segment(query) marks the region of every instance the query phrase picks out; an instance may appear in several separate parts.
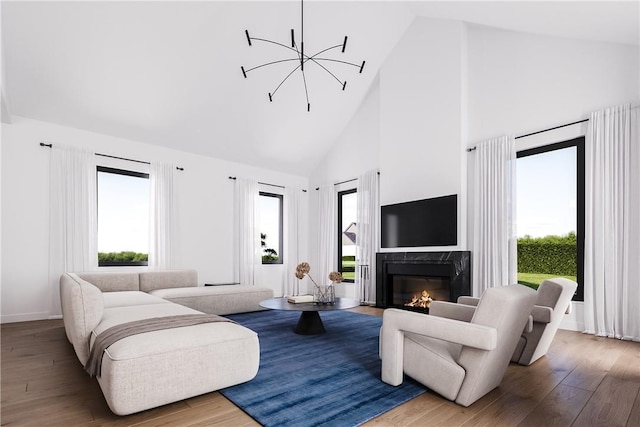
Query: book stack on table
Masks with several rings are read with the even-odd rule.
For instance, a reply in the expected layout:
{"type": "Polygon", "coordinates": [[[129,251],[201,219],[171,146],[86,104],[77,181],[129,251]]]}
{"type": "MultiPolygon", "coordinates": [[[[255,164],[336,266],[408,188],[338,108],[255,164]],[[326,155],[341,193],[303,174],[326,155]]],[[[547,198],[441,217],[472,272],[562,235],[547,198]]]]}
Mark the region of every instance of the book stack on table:
{"type": "Polygon", "coordinates": [[[297,296],[293,296],[287,297],[287,301],[290,303],[295,303],[293,304],[302,303],[309,303],[313,302],[313,295],[299,295],[297,296]]]}

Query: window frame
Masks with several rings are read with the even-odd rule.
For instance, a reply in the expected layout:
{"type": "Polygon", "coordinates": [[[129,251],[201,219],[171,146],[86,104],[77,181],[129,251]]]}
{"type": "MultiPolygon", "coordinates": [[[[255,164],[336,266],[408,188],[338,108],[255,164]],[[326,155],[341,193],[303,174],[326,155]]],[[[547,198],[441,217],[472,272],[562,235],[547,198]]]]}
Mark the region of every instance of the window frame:
{"type": "MultiPolygon", "coordinates": [[[[343,274],[342,261],[342,237],[343,229],[342,218],[343,196],[355,193],[357,193],[357,188],[354,188],[346,190],[340,191],[337,194],[338,199],[337,204],[337,268],[339,273],[343,274]]],[[[355,283],[355,280],[343,278],[343,282],[348,283],[355,283]]]]}
{"type": "Polygon", "coordinates": [[[259,197],[271,197],[275,198],[279,200],[279,209],[280,213],[279,218],[279,234],[278,245],[279,247],[277,251],[278,253],[278,260],[266,260],[262,259],[262,253],[261,255],[261,259],[262,265],[272,265],[283,264],[283,219],[284,215],[283,208],[283,203],[284,195],[282,194],[272,193],[263,191],[259,191],[259,197]]]}
{"type": "Polygon", "coordinates": [[[576,263],[577,269],[576,273],[578,286],[577,290],[573,298],[574,301],[584,301],[584,251],[585,229],[585,136],[581,136],[573,139],[524,150],[517,151],[516,156],[517,159],[534,155],[541,154],[566,148],[576,147],[576,212],[577,216],[576,221],[576,244],[577,258],[576,263]]]}
{"type": "MultiPolygon", "coordinates": [[[[99,212],[99,183],[98,174],[101,172],[140,178],[149,179],[150,177],[149,173],[140,172],[98,165],[96,168],[96,212],[99,212]]],[[[119,261],[114,261],[102,262],[98,260],[98,267],[129,267],[148,266],[148,261],[127,262],[119,261]]],[[[96,219],[96,226],[99,227],[99,214],[96,219]]],[[[147,256],[148,258],[148,251],[147,256]]]]}

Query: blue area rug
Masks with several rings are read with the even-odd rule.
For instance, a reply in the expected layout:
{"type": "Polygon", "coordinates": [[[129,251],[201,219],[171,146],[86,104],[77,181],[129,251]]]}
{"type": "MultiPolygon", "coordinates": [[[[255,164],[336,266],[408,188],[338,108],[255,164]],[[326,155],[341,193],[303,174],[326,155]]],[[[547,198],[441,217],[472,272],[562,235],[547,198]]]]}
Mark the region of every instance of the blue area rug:
{"type": "Polygon", "coordinates": [[[253,313],[225,316],[257,332],[259,336],[261,351],[260,369],[255,379],[249,382],[219,391],[253,418],[264,426],[353,426],[361,424],[425,392],[425,388],[408,378],[400,387],[391,387],[380,380],[381,362],[378,356],[378,339],[382,318],[373,316],[343,311],[322,312],[321,316],[327,333],[320,335],[299,335],[292,332],[301,313],[285,311],[266,311],[253,313]]]}

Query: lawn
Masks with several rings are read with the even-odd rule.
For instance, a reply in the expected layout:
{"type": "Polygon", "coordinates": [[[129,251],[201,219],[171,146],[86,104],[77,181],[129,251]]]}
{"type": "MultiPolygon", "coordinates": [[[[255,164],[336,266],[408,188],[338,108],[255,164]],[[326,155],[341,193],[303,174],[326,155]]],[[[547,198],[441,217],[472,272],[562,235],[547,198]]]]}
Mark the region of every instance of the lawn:
{"type": "Polygon", "coordinates": [[[576,276],[560,276],[556,274],[551,274],[529,273],[518,273],[518,283],[528,286],[536,290],[538,287],[544,280],[557,277],[564,277],[574,281],[576,281],[576,276]]]}
{"type": "Polygon", "coordinates": [[[342,275],[345,280],[355,280],[355,260],[352,260],[347,257],[343,257],[342,262],[343,272],[342,270],[342,275]]]}

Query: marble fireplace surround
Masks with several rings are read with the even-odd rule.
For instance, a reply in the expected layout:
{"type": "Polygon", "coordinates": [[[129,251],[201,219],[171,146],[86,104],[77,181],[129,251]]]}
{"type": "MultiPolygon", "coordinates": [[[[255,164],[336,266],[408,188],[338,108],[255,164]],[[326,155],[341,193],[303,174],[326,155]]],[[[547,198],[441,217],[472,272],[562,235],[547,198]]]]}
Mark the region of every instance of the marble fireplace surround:
{"type": "Polygon", "coordinates": [[[450,300],[455,302],[460,295],[471,295],[471,251],[450,251],[448,252],[389,252],[376,254],[376,307],[387,308],[392,306],[391,288],[394,274],[400,274],[415,275],[416,271],[428,272],[431,268],[436,276],[441,276],[443,271],[449,271],[450,287],[450,300]]]}

